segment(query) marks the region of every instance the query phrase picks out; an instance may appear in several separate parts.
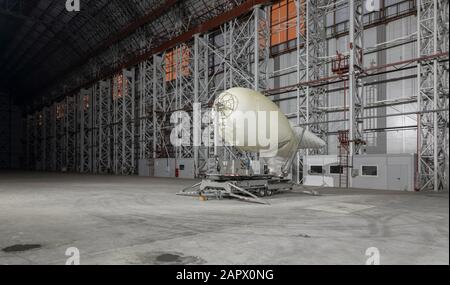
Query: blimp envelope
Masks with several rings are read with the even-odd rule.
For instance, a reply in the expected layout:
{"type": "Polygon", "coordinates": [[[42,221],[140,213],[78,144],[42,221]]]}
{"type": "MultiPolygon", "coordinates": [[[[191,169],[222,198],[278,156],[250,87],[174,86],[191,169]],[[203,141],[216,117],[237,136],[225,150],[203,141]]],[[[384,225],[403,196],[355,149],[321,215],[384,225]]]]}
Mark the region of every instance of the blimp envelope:
{"type": "Polygon", "coordinates": [[[227,90],[220,94],[214,102],[213,109],[217,117],[216,122],[219,135],[228,144],[234,146],[242,151],[259,153],[261,157],[267,162],[270,174],[280,176],[285,172],[287,163],[288,165],[299,148],[320,148],[325,146],[325,142],[310,131],[300,127],[291,127],[287,118],[280,110],[277,105],[268,98],[259,92],[250,89],[235,87],[227,90]]]}

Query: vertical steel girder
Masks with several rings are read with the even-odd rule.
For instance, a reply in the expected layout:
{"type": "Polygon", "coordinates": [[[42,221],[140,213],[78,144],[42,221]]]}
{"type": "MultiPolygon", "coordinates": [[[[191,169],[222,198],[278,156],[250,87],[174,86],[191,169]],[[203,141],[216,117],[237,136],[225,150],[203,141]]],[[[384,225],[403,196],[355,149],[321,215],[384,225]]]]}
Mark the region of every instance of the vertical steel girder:
{"type": "Polygon", "coordinates": [[[99,128],[101,120],[101,106],[100,102],[101,98],[101,80],[93,85],[92,90],[91,105],[91,172],[95,174],[99,173],[100,151],[100,132],[99,128]]]}
{"type": "Polygon", "coordinates": [[[66,103],[66,107],[64,119],[65,121],[65,146],[66,150],[65,155],[66,155],[65,164],[67,171],[73,172],[77,170],[77,163],[76,165],[77,159],[76,155],[77,143],[77,113],[76,98],[72,96],[65,98],[66,103]]]}
{"type": "Polygon", "coordinates": [[[139,64],[139,159],[149,159],[153,158],[153,135],[154,131],[153,122],[153,66],[151,60],[147,60],[139,64]]]}
{"type": "Polygon", "coordinates": [[[42,158],[43,166],[43,170],[50,171],[55,171],[56,153],[55,154],[56,144],[56,130],[55,109],[53,105],[49,107],[44,107],[43,112],[43,160],[42,158]]]}
{"type": "Polygon", "coordinates": [[[136,169],[135,152],[135,124],[134,126],[135,118],[135,79],[134,68],[129,70],[125,69],[118,75],[114,78],[113,85],[113,94],[112,98],[113,102],[113,146],[113,170],[115,174],[134,174],[136,169]]]}
{"type": "MultiPolygon", "coordinates": [[[[363,0],[349,0],[349,69],[348,73],[349,83],[349,122],[348,126],[349,130],[349,152],[350,170],[353,168],[353,156],[360,153],[361,143],[363,140],[363,122],[362,117],[364,108],[363,103],[363,89],[361,77],[361,73],[363,69],[364,40],[363,38],[364,30],[363,17],[364,11],[363,0]]],[[[352,170],[347,173],[348,177],[349,187],[352,187],[353,179],[352,170]]]]}
{"type": "Polygon", "coordinates": [[[56,171],[75,171],[75,156],[76,140],[75,136],[76,120],[76,109],[74,97],[66,97],[61,101],[53,105],[54,113],[54,118],[56,126],[56,130],[55,134],[56,140],[55,157],[56,161],[55,165],[56,171]]]}
{"type": "Polygon", "coordinates": [[[54,104],[53,108],[55,108],[55,127],[56,129],[55,134],[56,138],[55,159],[56,157],[55,166],[55,171],[62,171],[65,166],[66,162],[65,163],[66,158],[65,151],[66,153],[65,136],[66,135],[65,130],[66,126],[65,125],[66,122],[64,118],[65,116],[65,111],[66,107],[65,104],[65,100],[60,101],[54,104]]]}
{"type": "MultiPolygon", "coordinates": [[[[178,46],[172,51],[176,54],[174,63],[175,65],[176,79],[171,83],[175,83],[172,86],[175,95],[174,110],[189,112],[189,117],[191,121],[194,99],[194,61],[195,57],[192,56],[193,48],[193,42],[191,41],[178,46]]],[[[176,147],[175,152],[175,157],[177,160],[185,158],[193,158],[193,148],[191,143],[188,145],[184,145],[176,147]]],[[[183,134],[189,134],[190,138],[190,142],[192,142],[192,133],[191,131],[192,121],[188,124],[180,124],[183,134]]]]}
{"type": "Polygon", "coordinates": [[[196,34],[194,38],[194,103],[196,103],[196,115],[193,119],[193,132],[194,138],[201,138],[200,142],[194,139],[194,160],[195,176],[198,177],[204,175],[208,170],[208,159],[214,154],[214,149],[210,143],[210,129],[203,130],[208,127],[208,116],[206,108],[214,95],[213,86],[210,78],[214,78],[214,73],[210,75],[210,69],[209,34],[202,35],[196,34]],[[206,136],[202,136],[204,132],[206,136]]]}
{"type": "MultiPolygon", "coordinates": [[[[312,0],[309,5],[307,31],[307,39],[308,43],[307,47],[308,61],[308,80],[312,81],[327,77],[328,75],[328,67],[327,63],[328,47],[326,33],[326,18],[333,6],[333,0],[312,0]]],[[[318,87],[309,87],[308,99],[309,122],[327,122],[327,113],[324,108],[328,106],[328,88],[326,85],[318,87]]],[[[325,123],[313,124],[308,129],[327,142],[328,124],[325,123]]],[[[318,150],[311,152],[315,154],[327,154],[327,146],[318,150]]]]}
{"type": "MultiPolygon", "coordinates": [[[[308,82],[320,79],[326,77],[328,73],[327,57],[328,53],[328,49],[326,31],[326,21],[327,15],[333,7],[333,1],[329,0],[295,0],[296,8],[297,58],[297,124],[304,124],[306,129],[315,133],[326,142],[328,142],[327,134],[328,132],[328,127],[327,123],[318,124],[317,122],[327,122],[327,114],[325,109],[328,105],[327,85],[318,87],[308,85],[308,82]]],[[[304,150],[301,154],[303,157],[303,162],[306,162],[309,154],[326,154],[328,150],[326,147],[316,151],[304,150]]],[[[304,163],[302,164],[298,156],[297,163],[297,169],[303,168],[303,173],[306,173],[308,166],[304,163]]]]}
{"type": "Polygon", "coordinates": [[[92,88],[87,89],[82,89],[79,94],[77,107],[78,111],[78,124],[79,130],[78,134],[79,158],[79,171],[82,173],[90,173],[92,170],[92,104],[92,88]]]}
{"type": "Polygon", "coordinates": [[[27,169],[34,169],[35,167],[33,166],[36,160],[36,148],[37,140],[36,136],[37,124],[36,115],[34,114],[29,114],[26,118],[26,153],[27,165],[27,169]]]}
{"type": "MultiPolygon", "coordinates": [[[[176,158],[176,159],[189,158],[193,158],[193,149],[191,145],[185,145],[174,147],[171,143],[170,138],[172,127],[170,119],[174,112],[183,111],[192,113],[194,95],[194,65],[193,46],[192,41],[187,43],[179,45],[174,48],[153,57],[152,89],[153,97],[153,118],[152,123],[154,127],[152,131],[153,135],[155,157],[176,158]]],[[[185,128],[181,131],[191,134],[189,126],[179,125],[185,128]]]]}
{"type": "Polygon", "coordinates": [[[223,68],[223,90],[237,86],[249,88],[257,90],[266,88],[267,80],[267,70],[269,46],[268,40],[269,38],[268,33],[269,21],[267,8],[262,8],[258,6],[253,9],[251,15],[243,18],[233,19],[221,27],[222,40],[223,42],[222,48],[217,48],[217,46],[211,46],[210,52],[216,56],[219,61],[219,66],[223,68]],[[258,60],[258,64],[254,63],[258,60]]]}
{"type": "Polygon", "coordinates": [[[103,80],[98,83],[99,95],[98,93],[97,108],[96,110],[97,114],[97,127],[98,131],[97,146],[97,155],[96,157],[97,161],[96,165],[97,169],[96,168],[97,173],[105,174],[111,172],[111,133],[112,129],[111,122],[111,97],[112,99],[111,90],[111,80],[103,80]]]}
{"type": "MultiPolygon", "coordinates": [[[[448,139],[448,127],[449,119],[448,114],[449,100],[448,61],[441,62],[438,58],[419,61],[417,68],[417,95],[418,117],[417,150],[418,158],[417,169],[418,173],[416,190],[431,190],[438,191],[448,188],[448,154],[449,150],[448,139]]],[[[417,0],[417,57],[419,58],[444,52],[448,52],[448,21],[449,2],[442,0],[417,0]]]]}
{"type": "Polygon", "coordinates": [[[91,129],[90,134],[91,145],[90,148],[90,172],[95,173],[100,173],[102,174],[109,173],[111,168],[111,153],[110,155],[111,145],[110,141],[111,137],[111,124],[110,120],[111,110],[111,86],[110,80],[102,80],[93,85],[91,91],[90,104],[89,109],[91,129]]]}
{"type": "MultiPolygon", "coordinates": [[[[195,49],[193,41],[187,43],[177,46],[173,49],[153,57],[153,84],[152,88],[153,92],[153,132],[155,157],[172,157],[177,159],[190,158],[194,158],[193,148],[191,144],[174,147],[171,144],[170,138],[172,127],[170,118],[174,112],[181,111],[188,112],[191,119],[194,100],[195,62],[195,49]]],[[[184,129],[180,130],[190,135],[190,140],[192,143],[192,135],[191,131],[192,121],[187,125],[179,124],[184,129]]],[[[182,119],[177,117],[176,119],[182,119]]]]}
{"type": "Polygon", "coordinates": [[[42,108],[42,110],[36,113],[36,133],[35,138],[36,136],[35,152],[36,162],[34,166],[36,170],[44,170],[45,156],[45,140],[44,119],[44,111],[42,108]]]}
{"type": "Polygon", "coordinates": [[[153,56],[153,76],[152,80],[153,84],[152,88],[153,94],[153,120],[152,120],[154,129],[153,134],[153,146],[154,158],[164,158],[173,157],[174,154],[170,144],[170,127],[169,120],[170,114],[173,109],[174,94],[168,93],[168,84],[166,78],[166,54],[163,53],[153,56]]]}

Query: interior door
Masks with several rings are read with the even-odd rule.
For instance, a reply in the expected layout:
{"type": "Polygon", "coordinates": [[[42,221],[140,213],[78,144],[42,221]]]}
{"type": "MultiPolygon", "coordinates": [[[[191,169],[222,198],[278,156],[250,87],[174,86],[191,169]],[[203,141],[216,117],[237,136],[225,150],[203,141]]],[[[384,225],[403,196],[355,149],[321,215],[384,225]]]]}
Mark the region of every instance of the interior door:
{"type": "Polygon", "coordinates": [[[388,189],[391,190],[407,190],[409,189],[409,185],[408,169],[408,165],[402,164],[392,164],[394,165],[389,165],[388,178],[388,189]]]}

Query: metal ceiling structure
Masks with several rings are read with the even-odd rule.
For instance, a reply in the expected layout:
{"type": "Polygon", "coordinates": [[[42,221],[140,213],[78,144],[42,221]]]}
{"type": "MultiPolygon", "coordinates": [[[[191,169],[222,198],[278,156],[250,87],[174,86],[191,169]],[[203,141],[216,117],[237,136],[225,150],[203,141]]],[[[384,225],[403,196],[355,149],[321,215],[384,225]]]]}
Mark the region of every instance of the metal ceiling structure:
{"type": "Polygon", "coordinates": [[[51,94],[49,100],[68,91],[68,86],[73,87],[79,85],[120,66],[129,59],[142,54],[199,25],[244,3],[242,0],[188,1],[169,0],[165,1],[145,0],[122,1],[118,0],[81,0],[81,12],[68,12],[65,7],[65,1],[51,0],[28,1],[22,0],[1,0],[0,16],[0,34],[4,35],[1,42],[0,76],[9,88],[17,91],[29,98],[35,98],[43,94],[51,94]]]}

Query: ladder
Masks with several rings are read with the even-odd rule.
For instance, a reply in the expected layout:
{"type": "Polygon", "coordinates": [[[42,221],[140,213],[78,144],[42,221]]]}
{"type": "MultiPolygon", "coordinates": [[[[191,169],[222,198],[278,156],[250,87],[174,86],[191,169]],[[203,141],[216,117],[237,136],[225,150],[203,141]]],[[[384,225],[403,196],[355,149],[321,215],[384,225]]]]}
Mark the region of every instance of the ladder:
{"type": "Polygon", "coordinates": [[[348,188],[349,182],[348,184],[349,180],[348,171],[349,167],[348,163],[349,155],[348,147],[349,143],[348,136],[348,130],[342,130],[338,131],[338,136],[339,144],[338,148],[339,168],[340,166],[339,173],[339,187],[342,188],[348,188]]]}

